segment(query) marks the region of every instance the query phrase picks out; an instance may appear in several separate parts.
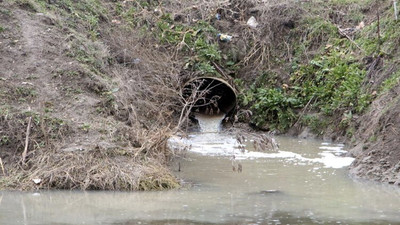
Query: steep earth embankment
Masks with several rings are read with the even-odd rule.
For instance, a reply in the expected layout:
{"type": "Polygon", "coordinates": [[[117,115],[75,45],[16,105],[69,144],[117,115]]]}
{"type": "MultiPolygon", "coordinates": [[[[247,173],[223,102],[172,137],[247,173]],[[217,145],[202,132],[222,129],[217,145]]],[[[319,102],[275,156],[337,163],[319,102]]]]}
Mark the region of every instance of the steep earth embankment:
{"type": "Polygon", "coordinates": [[[170,188],[179,186],[177,181],[166,167],[168,152],[165,146],[166,138],[171,130],[166,121],[171,121],[168,117],[175,108],[176,102],[168,100],[170,95],[174,95],[177,83],[164,54],[150,52],[143,41],[127,32],[123,28],[113,27],[110,19],[112,8],[107,8],[107,3],[56,1],[41,4],[35,1],[0,1],[0,129],[1,187],[15,189],[35,189],[46,188],[69,189],[145,190],[170,188]],[[116,60],[116,56],[127,50],[131,53],[141,57],[141,63],[133,67],[127,63],[116,60]],[[163,57],[163,63],[153,64],[158,57],[163,57]],[[160,113],[158,108],[164,106],[166,110],[160,113]]]}
{"type": "Polygon", "coordinates": [[[358,142],[356,146],[350,152],[356,159],[350,169],[350,173],[357,177],[400,186],[400,116],[400,88],[398,85],[387,93],[381,96],[372,103],[368,112],[360,117],[357,122],[360,124],[356,135],[358,142]]]}

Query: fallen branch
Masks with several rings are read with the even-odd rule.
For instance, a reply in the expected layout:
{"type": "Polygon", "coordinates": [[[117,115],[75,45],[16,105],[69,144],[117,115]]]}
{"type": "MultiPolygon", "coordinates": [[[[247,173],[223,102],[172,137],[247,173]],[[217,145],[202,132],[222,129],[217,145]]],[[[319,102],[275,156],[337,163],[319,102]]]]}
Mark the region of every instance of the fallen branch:
{"type": "Polygon", "coordinates": [[[338,26],[337,27],[340,34],[341,35],[345,37],[360,50],[364,53],[364,51],[351,37],[338,26]]]}
{"type": "Polygon", "coordinates": [[[381,48],[381,42],[380,27],[380,20],[379,7],[377,10],[377,30],[378,46],[378,53],[380,52],[381,48]]]}
{"type": "Polygon", "coordinates": [[[212,63],[214,67],[217,71],[218,73],[222,75],[225,79],[230,80],[231,80],[233,79],[229,77],[218,64],[212,61],[211,63],[212,63]]]}
{"type": "Polygon", "coordinates": [[[1,157],[0,159],[0,165],[4,176],[7,176],[7,173],[4,167],[3,162],[1,157]]]}
{"type": "Polygon", "coordinates": [[[26,134],[25,145],[24,150],[22,154],[22,162],[24,165],[25,161],[27,155],[29,140],[30,130],[32,117],[29,117],[29,118],[26,134]]]}
{"type": "Polygon", "coordinates": [[[313,98],[311,98],[303,109],[300,115],[299,116],[298,120],[297,120],[293,126],[294,127],[298,126],[297,125],[300,121],[304,115],[306,110],[307,110],[308,107],[311,103],[314,98],[314,96],[311,97],[313,98]]]}

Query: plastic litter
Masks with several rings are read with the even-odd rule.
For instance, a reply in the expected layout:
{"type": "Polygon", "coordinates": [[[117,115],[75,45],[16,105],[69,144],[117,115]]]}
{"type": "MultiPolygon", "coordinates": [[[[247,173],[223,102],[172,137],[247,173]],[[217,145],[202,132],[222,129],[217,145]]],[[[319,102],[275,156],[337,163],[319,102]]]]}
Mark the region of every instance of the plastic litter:
{"type": "Polygon", "coordinates": [[[40,178],[36,178],[31,180],[36,184],[40,184],[42,180],[40,178]]]}
{"type": "Polygon", "coordinates": [[[253,28],[256,28],[258,25],[258,23],[255,17],[253,16],[251,16],[247,22],[247,25],[253,28]]]}
{"type": "Polygon", "coordinates": [[[134,58],[136,59],[133,59],[133,64],[138,64],[142,61],[138,58],[134,58]]]}
{"type": "Polygon", "coordinates": [[[219,33],[218,35],[217,33],[217,38],[218,36],[219,41],[224,42],[230,42],[232,38],[232,36],[225,34],[223,34],[219,33]]]}

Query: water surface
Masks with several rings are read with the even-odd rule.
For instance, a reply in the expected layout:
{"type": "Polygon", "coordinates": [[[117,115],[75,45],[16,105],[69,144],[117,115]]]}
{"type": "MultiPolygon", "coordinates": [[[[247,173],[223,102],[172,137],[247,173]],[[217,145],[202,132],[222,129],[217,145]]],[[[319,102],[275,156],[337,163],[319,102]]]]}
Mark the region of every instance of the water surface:
{"type": "MultiPolygon", "coordinates": [[[[324,154],[338,155],[344,146],[315,141],[286,138],[277,138],[280,147],[279,151],[263,152],[263,157],[237,157],[234,162],[242,164],[243,173],[232,172],[232,158],[230,154],[207,154],[206,152],[216,148],[216,140],[209,144],[210,148],[203,144],[203,152],[193,151],[187,153],[185,158],[174,161],[171,165],[179,178],[190,184],[184,189],[161,192],[112,192],[96,191],[90,192],[70,191],[0,192],[0,224],[152,224],[325,224],[400,224],[400,191],[391,187],[370,183],[356,182],[348,177],[346,167],[337,168],[323,162],[324,154]],[[179,162],[181,166],[181,172],[177,171],[179,162]]],[[[231,148],[227,139],[221,139],[220,145],[231,148]]],[[[235,152],[239,156],[247,153],[235,152]]],[[[193,134],[192,139],[200,138],[193,134]]]]}

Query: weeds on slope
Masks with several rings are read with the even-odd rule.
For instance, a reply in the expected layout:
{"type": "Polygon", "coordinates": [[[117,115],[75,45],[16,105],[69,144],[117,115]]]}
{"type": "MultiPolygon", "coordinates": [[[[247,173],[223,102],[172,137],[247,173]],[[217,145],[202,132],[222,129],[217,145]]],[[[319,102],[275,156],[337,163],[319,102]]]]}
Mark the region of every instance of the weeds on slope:
{"type": "MultiPolygon", "coordinates": [[[[171,154],[166,145],[173,128],[173,113],[180,110],[180,103],[177,97],[179,82],[175,62],[167,51],[153,52],[155,41],[136,33],[128,32],[123,27],[114,27],[108,17],[107,5],[97,1],[71,2],[66,0],[49,3],[45,1],[15,1],[16,5],[25,9],[30,4],[29,10],[44,13],[50,17],[54,16],[56,24],[63,29],[67,47],[61,46],[60,56],[71,62],[70,66],[56,65],[55,73],[49,80],[61,79],[64,84],[59,90],[64,98],[28,115],[20,114],[13,98],[7,99],[8,109],[2,107],[1,124],[1,147],[7,150],[0,153],[5,170],[0,183],[1,187],[26,190],[37,189],[80,189],[111,190],[159,190],[178,187],[179,183],[166,166],[171,154]],[[58,110],[66,107],[58,104],[71,104],[67,107],[76,107],[81,96],[98,101],[93,108],[89,107],[83,111],[87,117],[79,117],[72,119],[56,119],[55,115],[61,116],[65,114],[58,110]],[[119,61],[118,56],[122,51],[134,55],[133,61],[119,61]],[[67,95],[63,93],[67,84],[79,87],[79,92],[71,92],[67,95]],[[27,156],[21,161],[21,153],[27,151],[27,156]],[[95,4],[88,12],[84,7],[95,4]],[[32,120],[32,124],[27,123],[28,119],[32,120]],[[74,120],[83,120],[79,124],[74,120]],[[97,17],[92,20],[90,16],[97,17]],[[72,24],[67,22],[73,20],[72,24]]],[[[24,90],[20,95],[27,99],[34,98],[36,102],[41,100],[24,90]]],[[[16,7],[11,2],[9,7],[16,7]]]]}

